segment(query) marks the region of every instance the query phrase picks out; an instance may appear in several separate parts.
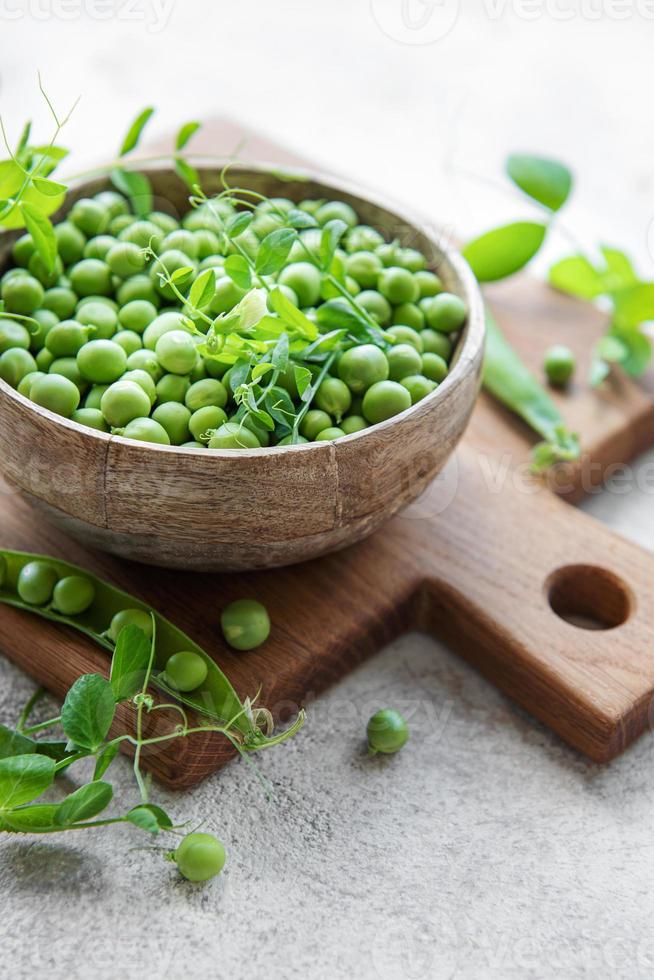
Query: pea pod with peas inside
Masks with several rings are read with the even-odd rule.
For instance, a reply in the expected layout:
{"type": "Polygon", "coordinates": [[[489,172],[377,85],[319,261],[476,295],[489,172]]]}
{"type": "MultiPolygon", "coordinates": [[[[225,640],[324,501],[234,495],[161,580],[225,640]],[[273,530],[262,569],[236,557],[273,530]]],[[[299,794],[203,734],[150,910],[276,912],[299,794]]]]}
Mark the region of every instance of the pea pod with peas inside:
{"type": "Polygon", "coordinates": [[[303,711],[289,729],[276,735],[270,734],[269,716],[265,709],[252,707],[249,700],[242,702],[229,680],[211,657],[187,635],[167,619],[143,602],[72,564],[55,558],[0,549],[0,602],[75,629],[112,654],[120,628],[132,624],[152,634],[152,614],[156,629],[155,666],[152,681],[155,686],[205,716],[225,723],[233,721],[242,739],[242,748],[252,751],[276,745],[295,734],[305,720],[303,711]],[[257,723],[260,716],[265,722],[265,733],[257,723]],[[199,682],[189,690],[189,677],[199,682]],[[167,674],[166,669],[172,659],[172,666],[167,674]],[[180,663],[186,668],[180,672],[180,663]]]}

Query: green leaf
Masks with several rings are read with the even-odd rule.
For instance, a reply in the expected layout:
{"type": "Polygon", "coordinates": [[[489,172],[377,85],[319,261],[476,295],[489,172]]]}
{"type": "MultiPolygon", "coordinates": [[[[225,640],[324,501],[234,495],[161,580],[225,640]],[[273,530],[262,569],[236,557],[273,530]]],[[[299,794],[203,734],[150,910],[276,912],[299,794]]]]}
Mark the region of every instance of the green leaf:
{"type": "Polygon", "coordinates": [[[94,752],[99,748],[109,732],[115,713],[115,702],[113,688],[109,681],[97,674],[88,674],[80,677],[68,692],[62,709],[61,720],[62,726],[68,738],[76,745],[94,752]]]}
{"type": "Polygon", "coordinates": [[[53,784],[55,776],[55,762],[50,758],[33,753],[19,755],[0,760],[0,809],[11,809],[34,800],[53,784]]]}
{"type": "Polygon", "coordinates": [[[193,136],[201,127],[201,123],[197,121],[191,121],[184,124],[179,130],[176,137],[175,144],[176,149],[179,150],[183,149],[188,143],[193,136]]]}
{"type": "Polygon", "coordinates": [[[18,158],[25,151],[28,146],[31,133],[31,128],[32,124],[29,120],[24,126],[16,148],[15,154],[18,158]]]}
{"type": "Polygon", "coordinates": [[[161,830],[169,830],[173,827],[173,823],[164,810],[157,806],[152,804],[145,804],[134,808],[126,815],[126,819],[138,828],[146,831],[152,834],[157,834],[161,830]]]}
{"type": "Polygon", "coordinates": [[[65,184],[45,178],[35,177],[33,180],[34,187],[41,193],[48,197],[65,194],[68,188],[65,184]]]}
{"type": "Polygon", "coordinates": [[[137,145],[141,137],[144,128],[154,112],[154,107],[147,107],[139,113],[129,127],[119,151],[119,156],[122,157],[132,151],[137,145]]]}
{"type": "Polygon", "coordinates": [[[555,160],[524,154],[513,154],[507,159],[506,167],[508,175],[521,190],[534,200],[553,211],[558,211],[567,200],[571,191],[573,182],[572,174],[566,166],[555,160]]]}
{"type": "Polygon", "coordinates": [[[143,631],[133,624],[122,629],[118,637],[111,663],[110,684],[116,702],[127,700],[142,691],[151,655],[151,642],[143,631]]]}
{"type": "Polygon", "coordinates": [[[321,264],[324,271],[328,271],[331,267],[335,252],[343,236],[347,232],[348,228],[346,223],[339,219],[334,219],[327,222],[322,230],[319,251],[321,264]]]}
{"type": "Polygon", "coordinates": [[[607,246],[601,246],[600,250],[605,262],[606,270],[603,276],[605,292],[612,293],[639,283],[638,276],[629,257],[623,251],[607,246]]]}
{"type": "Polygon", "coordinates": [[[302,401],[305,393],[309,389],[313,379],[313,375],[309,369],[301,365],[294,365],[294,376],[299,395],[302,401]]]}
{"type": "Polygon", "coordinates": [[[226,233],[230,239],[237,238],[247,230],[253,221],[253,214],[248,211],[242,211],[230,218],[227,222],[225,228],[226,233]]]}
{"type": "Polygon", "coordinates": [[[463,250],[463,254],[480,283],[500,280],[512,275],[522,269],[538,252],[544,241],[547,229],[544,224],[533,222],[516,222],[492,230],[467,244],[463,250]]]}
{"type": "Polygon", "coordinates": [[[318,223],[314,217],[306,212],[299,209],[291,209],[286,215],[286,221],[289,225],[297,230],[305,230],[305,229],[318,227],[318,223]]]}
{"type": "Polygon", "coordinates": [[[137,171],[130,171],[120,168],[111,172],[110,179],[115,188],[128,198],[136,215],[141,218],[146,217],[152,210],[152,186],[146,175],[137,171]]]}
{"type": "Polygon", "coordinates": [[[288,392],[279,386],[276,386],[270,389],[266,396],[265,401],[266,408],[274,420],[287,427],[291,427],[296,414],[296,408],[288,392]]]}
{"type": "Polygon", "coordinates": [[[297,236],[296,232],[292,229],[282,228],[271,232],[265,236],[258,249],[255,262],[255,270],[260,275],[271,275],[281,270],[285,264],[297,236]]]}
{"type": "Polygon", "coordinates": [[[24,200],[18,205],[24,217],[26,227],[32,238],[37,252],[43,261],[47,271],[50,273],[54,270],[55,260],[57,256],[57,244],[53,227],[48,217],[24,200]]]}
{"type": "Polygon", "coordinates": [[[216,288],[216,277],[214,269],[208,268],[201,273],[195,280],[190,290],[188,299],[191,306],[200,310],[207,306],[211,302],[214,297],[216,288]]]}
{"type": "Polygon", "coordinates": [[[99,781],[109,768],[116,757],[120,749],[120,744],[117,742],[109,742],[101,751],[97,758],[93,779],[99,781]]]}
{"type": "Polygon", "coordinates": [[[251,375],[252,381],[257,381],[266,374],[270,373],[273,369],[272,363],[262,361],[255,365],[251,375]]]}
{"type": "Polygon", "coordinates": [[[271,362],[275,370],[280,371],[285,371],[288,364],[289,354],[289,342],[288,337],[284,332],[280,337],[272,351],[271,356],[271,362]]]}
{"type": "Polygon", "coordinates": [[[583,255],[575,255],[564,259],[552,265],[549,271],[549,282],[555,288],[570,295],[586,300],[591,300],[602,294],[605,290],[605,284],[604,279],[583,255]]]}
{"type": "Polygon", "coordinates": [[[293,332],[311,341],[315,340],[318,336],[318,329],[316,324],[297,308],[279,288],[275,287],[269,295],[269,300],[272,307],[287,327],[292,328],[293,332]]]}
{"type": "Polygon", "coordinates": [[[34,804],[3,813],[0,817],[0,831],[10,831],[16,833],[43,833],[57,830],[54,820],[58,808],[58,804],[34,804]]]}
{"type": "Polygon", "coordinates": [[[170,277],[170,281],[175,284],[184,283],[192,276],[195,271],[194,267],[188,266],[175,269],[170,277]]]}
{"type": "Polygon", "coordinates": [[[94,817],[107,807],[113,796],[113,787],[108,783],[97,780],[81,787],[68,796],[60,805],[55,816],[55,823],[60,826],[74,824],[94,817]]]}
{"type": "Polygon", "coordinates": [[[636,327],[624,327],[614,323],[611,329],[611,336],[615,337],[625,346],[626,354],[619,362],[621,367],[631,376],[639,376],[647,369],[652,357],[652,346],[649,338],[636,327]]]}
{"type": "Polygon", "coordinates": [[[174,167],[178,175],[184,182],[190,191],[194,192],[196,188],[200,186],[200,178],[197,170],[182,157],[176,157],[174,161],[174,167]]]}
{"type": "Polygon", "coordinates": [[[31,753],[35,751],[35,745],[34,741],[19,733],[10,729],[4,725],[0,725],[0,759],[31,753]]]}
{"type": "Polygon", "coordinates": [[[614,295],[615,313],[616,321],[622,326],[637,326],[644,322],[654,320],[654,283],[641,283],[621,291],[614,295]]]}
{"type": "Polygon", "coordinates": [[[242,255],[229,255],[225,261],[224,266],[225,272],[234,283],[242,289],[249,290],[252,286],[252,279],[250,266],[247,260],[242,255]]]}

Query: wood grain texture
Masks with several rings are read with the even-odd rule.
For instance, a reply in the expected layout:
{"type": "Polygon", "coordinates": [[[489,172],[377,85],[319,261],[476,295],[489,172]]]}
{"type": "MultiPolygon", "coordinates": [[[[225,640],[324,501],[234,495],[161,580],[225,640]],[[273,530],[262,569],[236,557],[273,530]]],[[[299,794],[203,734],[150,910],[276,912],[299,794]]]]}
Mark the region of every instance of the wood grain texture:
{"type": "MultiPolygon", "coordinates": [[[[59,418],[29,401],[0,380],[0,467],[39,512],[87,544],[128,559],[187,570],[228,571],[285,565],[313,558],[363,539],[418,496],[440,470],[466,427],[479,388],[483,351],[484,322],[481,296],[469,268],[450,245],[422,231],[416,219],[367,199],[345,184],[334,185],[321,178],[283,180],[259,169],[241,167],[229,172],[234,183],[273,196],[341,198],[356,206],[362,221],[382,229],[387,237],[421,249],[448,289],[463,297],[469,312],[448,377],[429,396],[397,417],[336,442],[235,452],[156,446],[104,434],[59,418]]],[[[158,206],[180,214],[189,193],[173,171],[148,171],[158,206]]],[[[70,198],[93,194],[105,185],[97,181],[79,187],[70,198]]],[[[217,183],[216,170],[203,172],[202,183],[209,192],[217,183]]]]}
{"type": "MultiPolygon", "coordinates": [[[[637,384],[615,376],[599,394],[577,384],[568,395],[556,395],[571,427],[583,433],[584,465],[558,470],[551,482],[533,480],[526,471],[531,436],[523,426],[482,395],[464,439],[443,471],[422,496],[365,542],[295,568],[236,575],[208,575],[151,569],[86,550],[46,522],[34,523],[33,513],[18,495],[8,492],[0,498],[0,544],[54,554],[76,561],[157,606],[206,648],[233,680],[241,697],[254,693],[262,683],[262,699],[282,722],[385,642],[414,626],[438,634],[515,700],[593,760],[606,761],[622,750],[647,727],[654,688],[654,599],[651,592],[654,558],[561,501],[552,488],[571,499],[594,486],[610,464],[625,464],[639,448],[654,441],[653,377],[637,384]],[[238,655],[226,648],[218,631],[219,609],[231,599],[254,595],[268,605],[275,625],[269,642],[257,651],[238,655]],[[583,630],[558,617],[551,605],[567,616],[591,617],[613,629],[583,630]]],[[[583,358],[604,327],[603,316],[524,277],[489,292],[498,321],[536,372],[546,344],[569,342],[583,358]]],[[[80,637],[10,609],[0,607],[0,649],[60,695],[81,671],[108,668],[106,656],[80,637]]],[[[152,772],[174,786],[189,786],[223,764],[230,755],[224,743],[197,737],[149,759],[152,772]]],[[[289,162],[281,150],[258,143],[259,156],[289,162]]]]}

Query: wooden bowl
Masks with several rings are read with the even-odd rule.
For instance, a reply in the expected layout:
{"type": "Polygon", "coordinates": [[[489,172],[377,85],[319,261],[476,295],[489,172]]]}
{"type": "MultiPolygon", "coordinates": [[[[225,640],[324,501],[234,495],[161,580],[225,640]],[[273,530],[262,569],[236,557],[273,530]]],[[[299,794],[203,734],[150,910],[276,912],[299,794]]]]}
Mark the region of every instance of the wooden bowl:
{"type": "MultiPolygon", "coordinates": [[[[470,312],[447,378],[428,398],[388,421],[336,441],[248,451],[193,450],[145,444],[91,430],[39,408],[0,380],[0,465],[9,483],[33,505],[35,510],[86,544],[138,562],[181,569],[215,571],[244,570],[293,564],[339,549],[363,539],[418,496],[441,469],[466,427],[479,387],[483,353],[484,323],[482,302],[474,277],[461,256],[436,232],[340,183],[307,172],[286,176],[249,165],[230,169],[231,181],[273,197],[342,199],[354,205],[362,222],[378,227],[386,236],[422,250],[448,290],[462,296],[470,312]]],[[[180,214],[185,211],[188,192],[171,169],[149,170],[157,208],[180,214]]],[[[69,196],[64,211],[78,198],[92,195],[107,186],[104,180],[79,185],[69,196]]],[[[7,264],[15,233],[2,235],[0,269],[7,264]]],[[[217,169],[201,171],[203,186],[210,192],[217,188],[217,169]]]]}

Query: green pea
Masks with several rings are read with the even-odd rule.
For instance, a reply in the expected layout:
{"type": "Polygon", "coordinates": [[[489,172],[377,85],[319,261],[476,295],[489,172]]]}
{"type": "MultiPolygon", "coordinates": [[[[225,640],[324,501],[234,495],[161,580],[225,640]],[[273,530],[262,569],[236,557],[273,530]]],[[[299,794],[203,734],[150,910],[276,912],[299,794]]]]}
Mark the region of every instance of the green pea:
{"type": "Polygon", "coordinates": [[[350,389],[344,381],[336,378],[326,378],[320,385],[316,393],[315,402],[317,408],[334,417],[338,423],[350,408],[352,399],[350,389]]]}
{"type": "Polygon", "coordinates": [[[89,337],[90,329],[77,321],[68,319],[61,321],[50,328],[46,337],[45,346],[56,357],[68,357],[77,355],[78,351],[85,345],[89,337]]]}
{"type": "Polygon", "coordinates": [[[464,302],[456,295],[444,292],[430,299],[426,305],[426,319],[430,328],[445,333],[450,333],[461,329],[467,319],[467,310],[464,302]]]}
{"type": "Polygon", "coordinates": [[[339,359],[337,369],[340,378],[354,394],[362,393],[377,382],[386,380],[389,376],[389,366],[387,358],[381,349],[372,344],[363,344],[346,350],[339,359]]]}
{"type": "Polygon", "coordinates": [[[367,726],[367,736],[370,754],[393,754],[401,750],[409,738],[409,731],[407,723],[401,713],[393,709],[383,709],[374,714],[370,719],[367,726]]]}
{"type": "Polygon", "coordinates": [[[119,241],[133,243],[141,249],[150,246],[156,251],[159,251],[164,236],[160,227],[155,223],[149,220],[139,220],[132,223],[119,233],[119,241]]]}
{"type": "Polygon", "coordinates": [[[52,600],[53,608],[64,616],[77,616],[87,611],[93,603],[95,596],[95,588],[91,580],[82,576],[69,576],[59,580],[54,588],[52,600]]]}
{"type": "Polygon", "coordinates": [[[12,257],[18,266],[27,267],[29,260],[36,250],[31,235],[26,233],[16,240],[12,248],[12,257]]]}
{"type": "Polygon", "coordinates": [[[93,340],[83,346],[77,356],[77,365],[82,376],[87,380],[95,384],[110,384],[118,380],[125,372],[127,368],[127,356],[123,348],[112,340],[93,340]]]}
{"type": "Polygon", "coordinates": [[[30,325],[30,350],[37,353],[44,348],[47,335],[54,325],[58,323],[59,319],[52,311],[45,309],[35,311],[31,316],[36,322],[37,326],[30,325]]]}
{"type": "Polygon", "coordinates": [[[157,317],[157,309],[153,304],[146,300],[132,300],[120,308],[118,315],[119,323],[124,329],[133,331],[142,335],[145,330],[157,317]]]}
{"type": "Polygon", "coordinates": [[[407,376],[419,374],[422,369],[422,358],[419,352],[414,347],[409,344],[397,344],[390,349],[387,353],[387,358],[389,366],[389,376],[392,381],[400,381],[407,376]]]}
{"type": "Polygon", "coordinates": [[[129,216],[129,207],[127,201],[120,193],[110,190],[105,190],[96,194],[94,200],[104,208],[111,219],[121,216],[129,216]]]}
{"type": "Polygon", "coordinates": [[[20,394],[27,398],[31,398],[31,387],[36,378],[45,376],[44,372],[38,371],[39,370],[30,372],[23,377],[18,385],[17,389],[20,394]]]}
{"type": "Polygon", "coordinates": [[[423,311],[414,303],[405,303],[398,306],[393,310],[392,321],[394,325],[405,325],[417,331],[423,330],[425,323],[425,319],[423,311]]]}
{"type": "Polygon", "coordinates": [[[349,415],[342,420],[341,427],[344,434],[347,435],[353,434],[368,428],[368,423],[361,415],[349,415]]]}
{"type": "Polygon", "coordinates": [[[159,404],[170,402],[184,403],[185,397],[191,385],[188,377],[179,375],[170,374],[166,374],[156,383],[156,397],[159,404]]]}
{"type": "Polygon", "coordinates": [[[83,254],[84,258],[99,259],[104,262],[109,252],[116,243],[115,238],[110,235],[100,235],[91,239],[86,243],[83,254]]]}
{"type": "Polygon", "coordinates": [[[166,236],[163,241],[161,247],[164,251],[177,250],[181,252],[189,258],[193,260],[198,259],[198,242],[194,235],[191,231],[183,229],[175,229],[166,236]]]}
{"type": "Polygon", "coordinates": [[[151,407],[150,399],[141,386],[132,381],[117,381],[109,386],[102,396],[101,401],[101,410],[108,424],[113,428],[119,428],[123,427],[136,418],[148,417],[151,407]]]}
{"type": "Polygon", "coordinates": [[[198,259],[203,260],[217,254],[221,247],[219,238],[212,230],[203,228],[193,231],[197,249],[196,255],[198,259]]]}
{"type": "Polygon", "coordinates": [[[119,345],[125,351],[126,357],[142,348],[142,341],[139,334],[130,330],[120,330],[112,337],[112,342],[119,345]]]}
{"type": "Polygon", "coordinates": [[[221,617],[221,628],[226,641],[232,647],[240,651],[246,651],[251,650],[265,643],[269,636],[271,628],[269,615],[265,607],[259,601],[248,599],[241,599],[233,602],[224,608],[221,617]]]}
{"type": "Polygon", "coordinates": [[[544,360],[544,370],[550,385],[562,387],[568,384],[574,373],[575,369],[575,358],[573,353],[568,347],[561,345],[555,345],[547,349],[544,360]]]}
{"type": "Polygon", "coordinates": [[[170,214],[160,211],[152,211],[149,216],[149,221],[155,225],[167,235],[179,227],[179,222],[170,214]]]}
{"type": "Polygon", "coordinates": [[[137,219],[132,215],[126,214],[117,215],[109,221],[108,232],[112,235],[118,237],[124,230],[134,224],[137,219]]]}
{"type": "Polygon", "coordinates": [[[34,254],[30,259],[28,267],[30,274],[41,283],[44,288],[50,288],[56,286],[64,272],[63,263],[57,255],[52,266],[46,265],[45,260],[38,254],[34,254]]]}
{"type": "Polygon", "coordinates": [[[350,254],[345,261],[345,266],[347,274],[355,279],[358,284],[364,288],[374,288],[383,269],[382,263],[378,256],[373,252],[367,251],[358,251],[350,254]]]}
{"type": "Polygon", "coordinates": [[[394,305],[408,303],[414,303],[419,297],[419,288],[412,275],[409,271],[398,266],[385,268],[378,278],[378,290],[388,301],[394,305]]]}
{"type": "Polygon", "coordinates": [[[162,426],[168,434],[171,444],[178,446],[189,440],[190,436],[189,424],[191,417],[191,413],[183,404],[176,402],[167,402],[157,406],[151,417],[162,426]]]}
{"type": "Polygon", "coordinates": [[[303,436],[299,435],[294,443],[292,434],[289,434],[280,440],[278,444],[280,446],[284,446],[304,444],[308,443],[308,440],[303,436]]]}
{"type": "Polygon", "coordinates": [[[315,217],[320,225],[324,225],[329,221],[337,219],[342,221],[352,229],[358,224],[358,218],[354,209],[346,203],[341,201],[332,201],[322,205],[315,211],[315,217]]]}
{"type": "Polygon", "coordinates": [[[240,449],[255,449],[260,448],[260,443],[256,435],[243,423],[227,421],[214,431],[209,440],[208,447],[211,449],[225,449],[229,450],[240,449]]]}
{"type": "Polygon", "coordinates": [[[130,370],[142,370],[148,373],[156,383],[163,375],[163,371],[153,350],[141,349],[129,355],[127,359],[127,368],[130,370]]]}
{"type": "Polygon", "coordinates": [[[171,441],[167,431],[161,424],[152,418],[143,417],[134,419],[128,423],[120,433],[124,438],[156,444],[167,445],[171,445],[171,441]]]}
{"type": "Polygon", "coordinates": [[[223,408],[213,405],[208,405],[200,408],[194,411],[188,424],[189,428],[191,434],[198,443],[208,443],[215,430],[219,428],[227,422],[227,416],[223,408]]]}
{"type": "Polygon", "coordinates": [[[55,237],[57,244],[58,254],[62,261],[67,266],[75,263],[83,257],[84,248],[87,240],[81,230],[68,220],[55,225],[54,230],[55,237]]]}
{"type": "Polygon", "coordinates": [[[302,420],[300,427],[300,431],[303,436],[310,441],[315,440],[320,432],[332,426],[332,418],[324,411],[315,409],[308,411],[302,420]]]}
{"type": "Polygon", "coordinates": [[[83,198],[75,202],[69,214],[69,220],[87,236],[95,236],[105,231],[109,223],[110,217],[109,211],[101,202],[88,198],[83,198]]]}
{"type": "Polygon", "coordinates": [[[247,428],[256,436],[260,447],[264,447],[269,445],[270,439],[270,435],[268,430],[259,424],[250,416],[245,416],[242,420],[235,416],[230,417],[227,422],[234,422],[247,428]]]}
{"type": "Polygon", "coordinates": [[[144,253],[135,243],[122,241],[113,244],[106,256],[106,262],[113,275],[124,280],[140,273],[145,268],[146,260],[144,253]]]}
{"type": "Polygon", "coordinates": [[[375,251],[385,267],[393,267],[397,265],[397,257],[399,249],[398,245],[395,241],[391,243],[383,243],[378,246],[375,251]]]}
{"type": "Polygon", "coordinates": [[[170,687],[181,692],[190,692],[196,690],[203,684],[206,679],[208,672],[207,664],[199,654],[191,651],[182,651],[171,656],[166,662],[164,679],[170,687]]]}
{"type": "Polygon", "coordinates": [[[413,273],[424,270],[427,264],[425,256],[418,250],[411,248],[400,248],[397,253],[397,265],[413,273]]]}
{"type": "Polygon", "coordinates": [[[78,389],[82,396],[88,388],[88,382],[80,373],[75,357],[64,357],[53,360],[47,373],[60,375],[71,381],[78,389]]]}
{"type": "Polygon", "coordinates": [[[148,396],[153,405],[157,399],[156,386],[153,377],[147,371],[140,369],[133,369],[125,372],[120,379],[124,381],[132,381],[140,385],[148,396]]]}
{"type": "MultiPolygon", "coordinates": [[[[299,307],[300,305],[299,298],[293,289],[286,285],[277,283],[277,287],[280,291],[294,306],[299,307]]],[[[272,300],[272,293],[269,293],[267,299],[267,305],[270,312],[274,312],[274,308],[272,300]]]]}
{"type": "Polygon", "coordinates": [[[101,411],[96,408],[83,407],[75,411],[72,416],[72,420],[80,424],[98,431],[104,432],[108,432],[109,430],[101,411]]]}
{"type": "Polygon", "coordinates": [[[149,639],[152,639],[153,629],[152,619],[150,614],[139,609],[126,609],[115,614],[112,619],[107,634],[108,636],[115,644],[122,630],[128,626],[135,626],[144,632],[149,639]]]}
{"type": "Polygon", "coordinates": [[[437,387],[437,383],[419,374],[405,376],[401,381],[401,385],[406,388],[410,395],[411,399],[411,404],[415,404],[420,401],[433,391],[437,387]]]}
{"type": "Polygon", "coordinates": [[[70,418],[79,405],[81,396],[78,387],[66,377],[56,374],[50,374],[36,378],[31,387],[30,396],[31,400],[40,406],[63,417],[70,418]]]}
{"type": "Polygon", "coordinates": [[[192,440],[182,444],[180,448],[191,449],[196,450],[205,448],[202,443],[192,440]]]}
{"type": "Polygon", "coordinates": [[[85,399],[84,406],[87,409],[93,409],[100,410],[102,397],[110,385],[93,385],[90,389],[85,399]]]}
{"type": "Polygon", "coordinates": [[[148,302],[156,308],[160,306],[160,298],[149,276],[150,275],[141,274],[124,281],[118,288],[116,295],[117,300],[121,306],[125,306],[133,301],[143,301],[148,302]]]}
{"type": "Polygon", "coordinates": [[[197,355],[196,345],[191,334],[185,330],[173,330],[162,335],[156,345],[155,351],[159,361],[163,368],[170,373],[182,375],[187,375],[194,368],[197,355]]]}
{"type": "Polygon", "coordinates": [[[212,835],[204,833],[195,832],[186,836],[175,852],[173,856],[181,875],[191,882],[205,882],[217,876],[223,870],[226,859],[225,849],[222,843],[212,835]]]}
{"type": "Polygon", "coordinates": [[[339,427],[332,426],[321,431],[316,437],[315,441],[332,441],[342,437],[346,434],[343,429],[339,427]]]}
{"type": "Polygon", "coordinates": [[[422,369],[421,373],[427,378],[438,383],[442,382],[448,373],[448,365],[444,358],[435,353],[427,352],[422,356],[422,369]]]}
{"type": "Polygon", "coordinates": [[[441,280],[437,275],[430,271],[426,270],[420,270],[415,273],[414,278],[419,288],[419,294],[421,299],[437,295],[443,291],[443,285],[441,280]]]}
{"type": "Polygon", "coordinates": [[[83,259],[70,268],[69,274],[72,289],[81,297],[94,295],[103,296],[109,295],[112,286],[110,270],[106,263],[98,259],[83,259]]]}
{"type": "Polygon", "coordinates": [[[214,315],[217,315],[231,311],[245,295],[245,291],[232,282],[226,275],[216,281],[215,293],[209,308],[214,315]]]}
{"type": "Polygon", "coordinates": [[[14,388],[18,388],[19,384],[26,376],[37,372],[37,365],[35,359],[29,352],[22,348],[16,348],[7,351],[0,356],[0,378],[14,388]]]}
{"type": "Polygon", "coordinates": [[[358,294],[357,301],[381,326],[385,326],[389,324],[392,314],[392,310],[388,301],[379,291],[373,290],[365,290],[358,294]]]}
{"type": "Polygon", "coordinates": [[[28,350],[30,346],[30,334],[27,328],[20,322],[16,320],[8,318],[0,318],[0,354],[15,348],[21,348],[28,350]]]}
{"type": "Polygon", "coordinates": [[[397,344],[408,344],[414,347],[421,354],[423,350],[423,341],[420,333],[407,325],[394,325],[387,330],[387,334],[392,338],[392,343],[397,344]]]}
{"type": "Polygon", "coordinates": [[[411,405],[411,398],[409,392],[399,383],[392,381],[381,381],[371,386],[367,391],[363,400],[363,415],[370,423],[375,424],[386,420],[408,409],[411,405]]]}
{"type": "Polygon", "coordinates": [[[429,328],[425,328],[421,333],[421,338],[425,352],[437,354],[447,361],[451,355],[452,343],[447,336],[429,328]]]}
{"type": "Polygon", "coordinates": [[[143,344],[145,348],[154,351],[158,342],[165,334],[169,332],[182,330],[184,317],[181,312],[173,311],[168,311],[160,314],[155,318],[145,330],[143,336],[143,344]]]}
{"type": "Polygon", "coordinates": [[[51,366],[55,359],[53,354],[51,352],[44,348],[36,354],[36,362],[38,370],[44,373],[48,373],[51,366]]]}
{"type": "Polygon", "coordinates": [[[24,315],[28,315],[42,306],[44,298],[44,289],[40,282],[34,277],[22,273],[13,277],[4,282],[1,292],[2,299],[8,312],[24,315]]]}
{"type": "Polygon", "coordinates": [[[348,232],[346,239],[346,248],[348,252],[353,253],[359,251],[371,251],[383,244],[383,236],[375,229],[366,225],[357,225],[348,232]]]}
{"type": "Polygon", "coordinates": [[[27,563],[20,571],[17,583],[17,593],[22,600],[31,605],[43,606],[50,602],[59,577],[55,568],[46,562],[37,560],[27,563]]]}
{"type": "Polygon", "coordinates": [[[184,400],[187,407],[193,413],[204,407],[211,406],[216,406],[223,409],[226,404],[228,399],[227,391],[222,383],[215,379],[207,378],[196,382],[189,387],[185,394],[184,400]]]}
{"type": "Polygon", "coordinates": [[[59,319],[66,319],[72,316],[75,311],[78,299],[76,294],[69,287],[57,286],[45,291],[42,303],[42,307],[55,313],[59,319]]]}
{"type": "Polygon", "coordinates": [[[296,295],[301,307],[308,307],[316,305],[320,298],[321,276],[320,271],[311,263],[304,260],[287,265],[280,274],[278,279],[279,283],[292,289],[296,295]]]}

